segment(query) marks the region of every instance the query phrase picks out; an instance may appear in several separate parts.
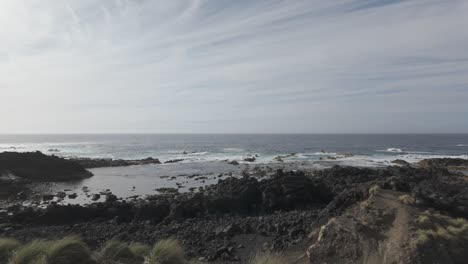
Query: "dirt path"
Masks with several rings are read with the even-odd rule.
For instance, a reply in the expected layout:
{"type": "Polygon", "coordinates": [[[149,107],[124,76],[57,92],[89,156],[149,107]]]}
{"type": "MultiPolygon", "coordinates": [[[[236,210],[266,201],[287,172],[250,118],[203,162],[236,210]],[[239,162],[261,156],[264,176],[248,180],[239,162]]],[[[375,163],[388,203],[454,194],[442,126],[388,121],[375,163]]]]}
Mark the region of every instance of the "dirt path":
{"type": "Polygon", "coordinates": [[[340,216],[329,220],[329,222],[321,227],[317,240],[309,247],[308,252],[310,263],[323,263],[336,264],[351,263],[376,264],[411,263],[408,244],[410,232],[411,216],[411,208],[403,204],[399,201],[399,197],[402,193],[379,189],[367,200],[355,206],[340,216]]]}
{"type": "Polygon", "coordinates": [[[380,190],[376,196],[375,207],[384,210],[393,210],[395,216],[391,226],[385,234],[386,238],[381,245],[379,252],[381,263],[401,263],[405,255],[408,238],[410,223],[410,215],[408,206],[401,203],[398,198],[401,194],[396,192],[385,190],[380,190]]]}

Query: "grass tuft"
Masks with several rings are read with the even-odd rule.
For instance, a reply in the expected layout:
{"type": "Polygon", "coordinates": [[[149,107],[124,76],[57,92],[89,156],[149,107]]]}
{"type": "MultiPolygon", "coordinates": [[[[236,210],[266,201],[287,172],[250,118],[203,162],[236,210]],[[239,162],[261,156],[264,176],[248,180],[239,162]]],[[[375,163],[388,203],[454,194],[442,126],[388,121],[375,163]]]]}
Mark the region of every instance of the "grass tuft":
{"type": "Polygon", "coordinates": [[[65,264],[63,263],[72,264],[90,264],[95,263],[92,257],[91,251],[88,248],[81,240],[75,237],[68,237],[63,239],[51,242],[49,247],[47,250],[47,264],[65,264]]]}
{"type": "Polygon", "coordinates": [[[147,245],[140,243],[133,243],[129,245],[130,249],[133,253],[135,256],[142,257],[146,257],[150,255],[151,251],[151,247],[147,245]]]}
{"type": "Polygon", "coordinates": [[[9,259],[13,252],[21,246],[21,243],[18,241],[13,239],[9,239],[3,238],[4,239],[0,239],[0,263],[6,263],[8,259],[9,259]]]}
{"type": "Polygon", "coordinates": [[[413,197],[407,194],[399,196],[400,203],[401,201],[402,203],[407,205],[411,205],[415,204],[416,201],[415,200],[413,197]]]}
{"type": "Polygon", "coordinates": [[[125,261],[137,259],[135,255],[127,244],[123,242],[115,240],[111,240],[106,243],[98,254],[98,258],[100,262],[111,263],[118,261],[125,261]]]}
{"type": "Polygon", "coordinates": [[[412,247],[419,247],[432,242],[439,244],[439,248],[443,244],[447,245],[448,250],[455,250],[461,246],[464,247],[468,242],[468,221],[461,218],[454,218],[431,211],[427,211],[418,216],[415,222],[417,228],[415,237],[412,243],[412,247]]]}
{"type": "Polygon", "coordinates": [[[181,246],[177,240],[173,239],[164,239],[155,244],[153,248],[149,257],[149,264],[184,264],[185,262],[184,256],[184,252],[181,246]]]}
{"type": "Polygon", "coordinates": [[[380,188],[378,185],[376,185],[372,186],[369,190],[369,195],[374,196],[376,195],[380,188]]]}
{"type": "Polygon", "coordinates": [[[35,240],[21,247],[14,253],[10,259],[9,264],[46,264],[47,252],[48,243],[44,241],[39,240],[35,240]]]}

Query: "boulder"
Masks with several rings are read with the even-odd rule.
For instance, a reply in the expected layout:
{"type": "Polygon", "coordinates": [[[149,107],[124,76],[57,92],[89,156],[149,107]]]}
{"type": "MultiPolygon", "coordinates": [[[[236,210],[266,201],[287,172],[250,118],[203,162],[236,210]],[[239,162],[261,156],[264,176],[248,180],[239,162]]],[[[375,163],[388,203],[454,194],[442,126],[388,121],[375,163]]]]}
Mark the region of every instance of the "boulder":
{"type": "Polygon", "coordinates": [[[249,162],[255,162],[256,161],[256,157],[254,156],[247,156],[249,157],[245,157],[244,160],[244,161],[249,162]]]}
{"type": "Polygon", "coordinates": [[[410,163],[404,160],[398,159],[394,160],[393,159],[392,163],[397,164],[403,166],[410,166],[410,163]]]}
{"type": "Polygon", "coordinates": [[[42,197],[43,200],[45,201],[49,201],[54,199],[54,195],[50,194],[44,194],[42,197]]]}
{"type": "Polygon", "coordinates": [[[118,200],[117,196],[111,193],[110,193],[106,195],[105,203],[106,201],[106,203],[110,203],[114,202],[118,200]]]}
{"type": "Polygon", "coordinates": [[[101,195],[99,194],[93,194],[91,199],[92,201],[96,201],[100,199],[101,197],[101,195]]]}

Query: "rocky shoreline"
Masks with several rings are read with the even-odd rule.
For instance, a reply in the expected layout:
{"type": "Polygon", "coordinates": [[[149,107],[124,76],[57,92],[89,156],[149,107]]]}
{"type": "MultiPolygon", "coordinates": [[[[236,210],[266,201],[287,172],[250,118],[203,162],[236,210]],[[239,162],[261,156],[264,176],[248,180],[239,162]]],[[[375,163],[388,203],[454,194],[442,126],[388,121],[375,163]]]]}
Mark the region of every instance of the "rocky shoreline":
{"type": "MultiPolygon", "coordinates": [[[[433,159],[424,161],[417,165],[398,163],[398,165],[375,169],[336,166],[332,168],[311,172],[278,170],[270,177],[256,177],[255,173],[248,173],[242,178],[231,177],[192,193],[171,192],[133,201],[120,200],[110,193],[106,195],[106,201],[83,206],[50,204],[47,208],[13,205],[0,211],[0,237],[10,237],[25,241],[40,238],[54,239],[73,234],[81,236],[85,242],[93,248],[98,248],[106,241],[113,238],[125,241],[141,242],[151,244],[162,238],[174,237],[181,241],[189,257],[216,263],[244,262],[258,251],[282,252],[287,255],[300,252],[300,263],[322,263],[338,243],[316,242],[318,230],[340,231],[336,223],[345,223],[344,215],[353,214],[356,219],[363,218],[378,230],[386,230],[378,226],[388,220],[379,223],[382,213],[369,215],[372,211],[393,215],[379,207],[375,197],[384,196],[407,195],[413,199],[412,211],[436,210],[450,217],[468,219],[468,177],[452,169],[467,168],[468,161],[457,159],[433,159]],[[363,203],[368,209],[362,211],[363,203]],[[310,253],[311,244],[315,250],[310,253]]],[[[406,254],[407,264],[419,258],[421,254],[406,254]]],[[[362,257],[360,246],[352,251],[356,260],[362,257]]],[[[348,248],[358,246],[360,242],[353,241],[350,245],[343,245],[343,253],[348,248]]],[[[364,232],[361,227],[356,227],[356,233],[364,232]]],[[[354,222],[345,224],[353,228],[354,222]]],[[[351,257],[335,253],[341,257],[351,257]]]]}
{"type": "Polygon", "coordinates": [[[87,169],[93,168],[114,167],[132,166],[136,165],[159,164],[161,164],[161,160],[150,157],[143,159],[134,160],[114,159],[92,158],[88,158],[74,157],[72,158],[67,158],[67,160],[74,162],[82,166],[87,169]]]}

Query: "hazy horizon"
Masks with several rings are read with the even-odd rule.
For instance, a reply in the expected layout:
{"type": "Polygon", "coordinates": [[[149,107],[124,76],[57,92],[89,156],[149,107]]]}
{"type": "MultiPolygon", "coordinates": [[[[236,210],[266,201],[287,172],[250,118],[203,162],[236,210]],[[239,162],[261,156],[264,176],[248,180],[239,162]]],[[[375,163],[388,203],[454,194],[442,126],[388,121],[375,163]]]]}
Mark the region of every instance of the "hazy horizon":
{"type": "Polygon", "coordinates": [[[468,135],[468,133],[438,133],[416,132],[405,133],[393,132],[328,132],[310,132],[312,133],[304,132],[274,132],[270,133],[240,132],[228,132],[224,133],[210,132],[194,133],[172,132],[127,132],[123,133],[107,132],[98,133],[94,132],[85,132],[75,133],[71,132],[67,133],[42,133],[0,133],[0,135],[4,136],[25,135],[23,136],[60,135],[125,135],[468,135]]]}
{"type": "Polygon", "coordinates": [[[468,1],[420,0],[339,0],[335,1],[301,0],[294,1],[274,0],[231,1],[225,0],[184,0],[164,1],[108,0],[28,1],[4,0],[0,2],[0,133],[5,134],[116,134],[140,133],[147,134],[286,134],[290,133],[309,134],[421,134],[468,133],[468,1]]]}

